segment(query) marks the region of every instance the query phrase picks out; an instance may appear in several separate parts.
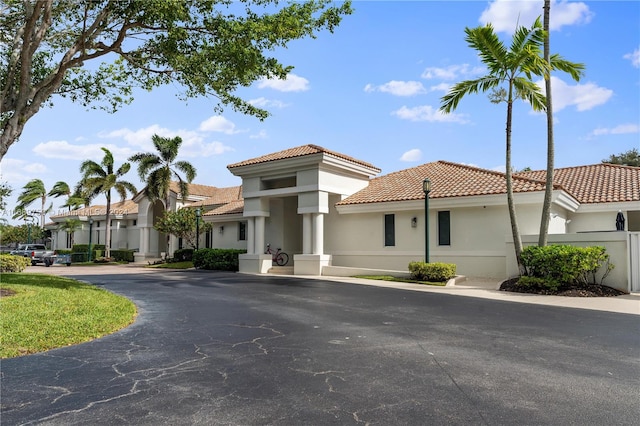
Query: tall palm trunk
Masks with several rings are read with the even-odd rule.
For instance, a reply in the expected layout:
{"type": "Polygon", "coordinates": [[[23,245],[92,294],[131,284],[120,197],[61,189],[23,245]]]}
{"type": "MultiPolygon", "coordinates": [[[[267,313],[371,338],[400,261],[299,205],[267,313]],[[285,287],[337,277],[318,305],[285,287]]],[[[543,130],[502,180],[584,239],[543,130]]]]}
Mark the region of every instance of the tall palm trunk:
{"type": "Polygon", "coordinates": [[[510,81],[507,102],[506,135],[506,184],[508,208],[516,258],[519,270],[522,270],[522,266],[520,257],[522,250],[522,244],[517,221],[517,217],[513,195],[512,165],[511,156],[512,152],[511,147],[512,119],[513,97],[513,83],[510,81]]]}
{"type": "Polygon", "coordinates": [[[111,251],[110,247],[111,241],[111,218],[110,220],[111,212],[111,191],[108,191],[106,195],[106,208],[105,221],[106,219],[105,228],[105,257],[110,258],[111,251]]]}
{"type": "MultiPolygon", "coordinates": [[[[546,104],[547,130],[547,160],[546,183],[540,226],[538,245],[543,246],[547,245],[548,231],[551,210],[551,202],[553,190],[554,159],[555,153],[554,147],[553,126],[553,117],[550,71],[545,76],[546,104]]],[[[544,6],[543,27],[545,32],[544,45],[544,60],[550,64],[549,28],[550,0],[544,0],[544,6]]]]}

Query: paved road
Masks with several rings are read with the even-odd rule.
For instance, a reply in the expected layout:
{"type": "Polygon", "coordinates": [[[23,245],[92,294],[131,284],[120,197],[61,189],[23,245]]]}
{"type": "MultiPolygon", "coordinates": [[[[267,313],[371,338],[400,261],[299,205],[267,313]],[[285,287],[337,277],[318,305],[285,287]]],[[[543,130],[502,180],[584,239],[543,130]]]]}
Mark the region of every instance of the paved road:
{"type": "Polygon", "coordinates": [[[29,424],[60,425],[263,425],[385,425],[516,424],[637,425],[640,418],[640,316],[526,304],[297,278],[192,271],[111,275],[75,276],[131,298],[139,307],[139,319],[127,329],[93,342],[2,362],[2,425],[29,424]]]}

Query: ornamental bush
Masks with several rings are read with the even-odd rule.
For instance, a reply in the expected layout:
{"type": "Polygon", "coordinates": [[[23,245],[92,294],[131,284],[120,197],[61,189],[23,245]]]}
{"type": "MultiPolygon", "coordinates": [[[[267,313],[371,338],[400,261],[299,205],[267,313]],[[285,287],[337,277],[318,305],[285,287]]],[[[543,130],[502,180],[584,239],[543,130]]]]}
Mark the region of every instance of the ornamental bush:
{"type": "Polygon", "coordinates": [[[7,254],[0,254],[0,273],[11,272],[21,272],[31,263],[31,259],[26,257],[7,254]]]}
{"type": "Polygon", "coordinates": [[[175,251],[173,255],[173,259],[175,262],[192,261],[193,259],[194,249],[190,248],[185,248],[187,249],[179,249],[175,251]]]}
{"type": "Polygon", "coordinates": [[[411,279],[419,281],[444,282],[456,276],[456,265],[447,263],[428,263],[420,261],[409,262],[409,270],[411,275],[411,279]]]}
{"type": "Polygon", "coordinates": [[[523,249],[520,257],[525,270],[525,276],[539,278],[561,285],[572,285],[585,286],[589,284],[601,284],[608,274],[614,267],[609,261],[609,256],[606,252],[606,248],[601,246],[579,247],[568,245],[551,245],[543,247],[529,246],[523,249]],[[605,267],[600,283],[596,283],[596,276],[602,267],[605,267]]]}
{"type": "Polygon", "coordinates": [[[194,267],[201,269],[213,270],[230,271],[238,272],[239,268],[239,254],[246,253],[246,250],[230,249],[209,249],[205,248],[194,251],[193,258],[194,267]]]}

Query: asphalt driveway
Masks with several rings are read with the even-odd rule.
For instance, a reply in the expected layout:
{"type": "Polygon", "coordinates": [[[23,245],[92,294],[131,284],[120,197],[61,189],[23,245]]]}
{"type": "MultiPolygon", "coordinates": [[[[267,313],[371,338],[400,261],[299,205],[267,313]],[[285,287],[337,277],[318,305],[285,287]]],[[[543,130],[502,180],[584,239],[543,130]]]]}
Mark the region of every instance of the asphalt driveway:
{"type": "Polygon", "coordinates": [[[102,425],[136,424],[143,425],[341,425],[548,424],[637,425],[640,417],[640,316],[634,315],[535,305],[298,278],[192,271],[75,276],[131,298],[139,307],[139,318],[132,326],[112,335],[85,344],[2,361],[1,424],[102,425]]]}

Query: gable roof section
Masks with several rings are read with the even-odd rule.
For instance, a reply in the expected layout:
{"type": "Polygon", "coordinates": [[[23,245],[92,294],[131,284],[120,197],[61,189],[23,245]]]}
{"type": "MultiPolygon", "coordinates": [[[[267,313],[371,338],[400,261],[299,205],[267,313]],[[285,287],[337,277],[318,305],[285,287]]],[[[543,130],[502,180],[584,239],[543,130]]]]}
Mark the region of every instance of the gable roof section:
{"type": "Polygon", "coordinates": [[[242,186],[233,186],[235,187],[219,188],[215,188],[215,191],[213,191],[213,195],[203,200],[188,204],[188,207],[211,206],[219,205],[228,203],[240,200],[242,200],[242,186]]]}
{"type": "MultiPolygon", "coordinates": [[[[505,175],[499,172],[443,161],[437,161],[392,173],[372,179],[367,187],[336,204],[345,205],[414,200],[418,200],[426,198],[422,189],[422,183],[425,178],[430,178],[432,185],[430,198],[444,198],[500,194],[506,193],[505,175]]],[[[528,192],[543,191],[545,185],[544,181],[514,176],[513,183],[515,192],[519,193],[528,192]]]]}
{"type": "Polygon", "coordinates": [[[242,214],[244,210],[244,200],[235,200],[221,206],[205,213],[204,216],[217,216],[231,214],[242,214]]]}
{"type": "Polygon", "coordinates": [[[229,165],[226,167],[231,170],[231,169],[244,166],[260,164],[274,161],[307,156],[317,154],[324,154],[362,166],[375,170],[379,173],[380,169],[368,163],[340,153],[332,151],[317,145],[311,144],[301,146],[273,153],[229,165]]]}
{"type": "MultiPolygon", "coordinates": [[[[562,168],[554,171],[554,182],[560,185],[582,204],[617,202],[627,202],[640,201],[640,167],[625,166],[603,163],[600,164],[562,168]]],[[[517,173],[518,176],[539,180],[546,180],[546,170],[517,173]]]]}

